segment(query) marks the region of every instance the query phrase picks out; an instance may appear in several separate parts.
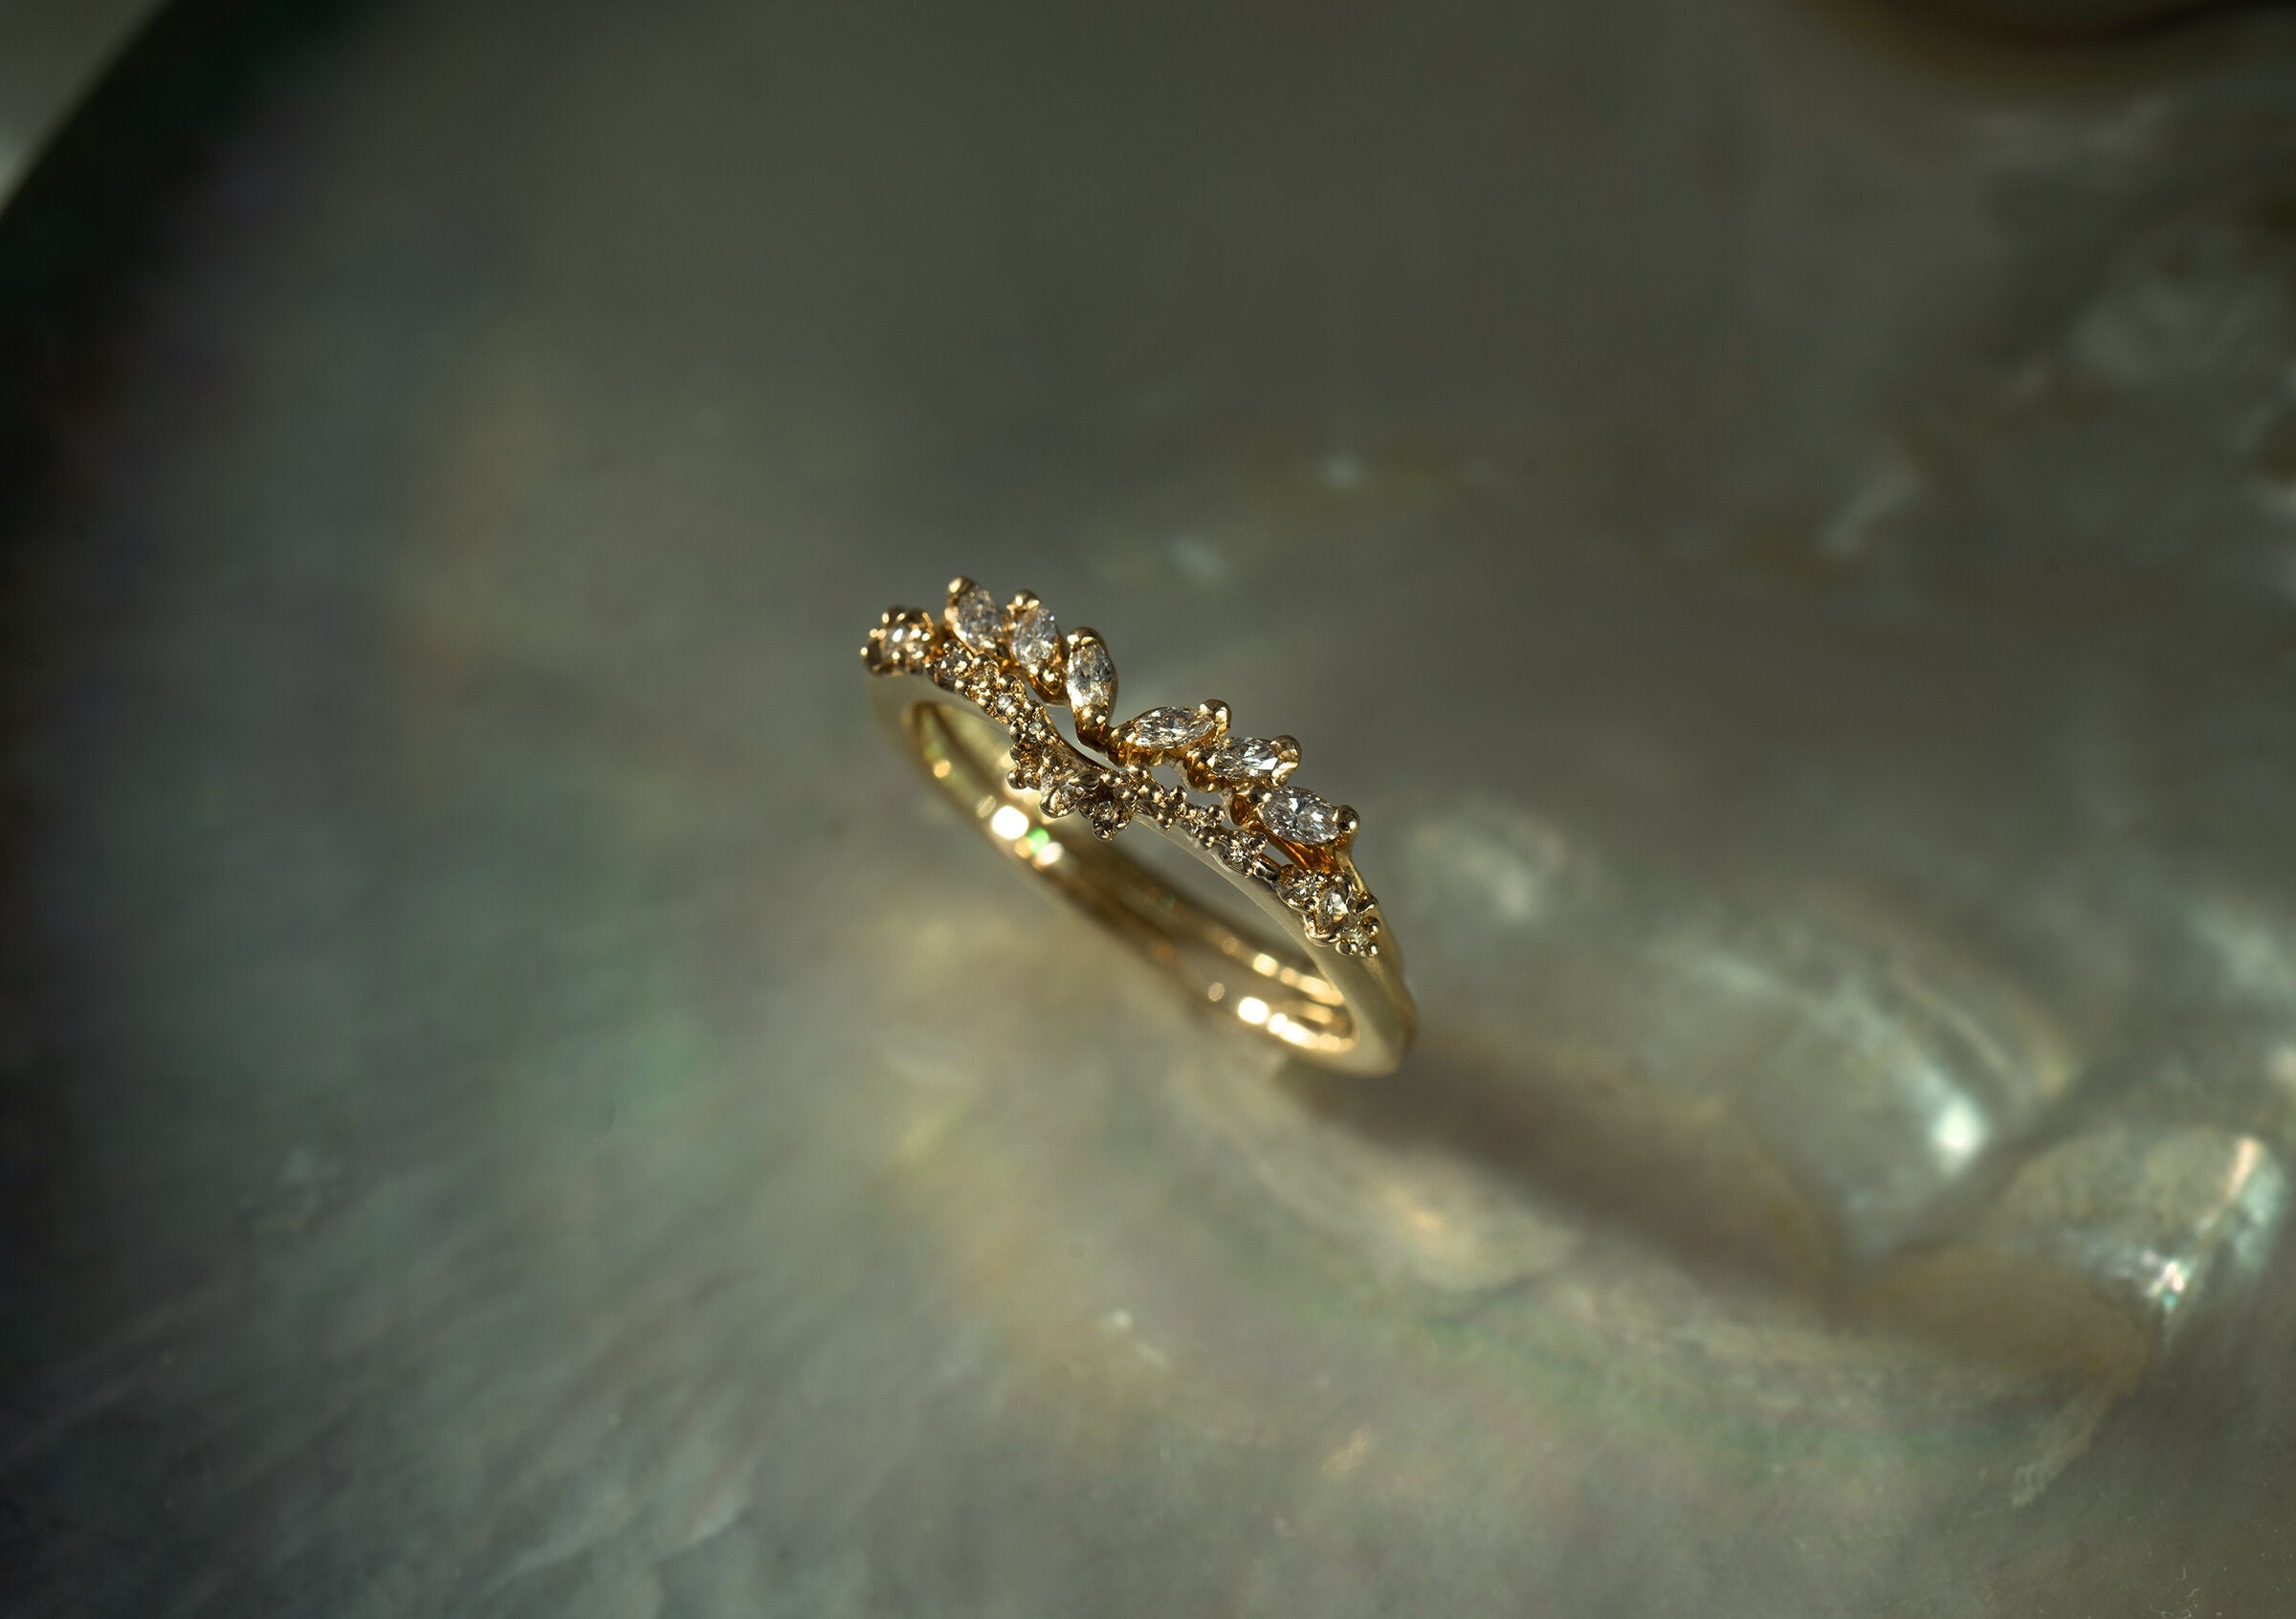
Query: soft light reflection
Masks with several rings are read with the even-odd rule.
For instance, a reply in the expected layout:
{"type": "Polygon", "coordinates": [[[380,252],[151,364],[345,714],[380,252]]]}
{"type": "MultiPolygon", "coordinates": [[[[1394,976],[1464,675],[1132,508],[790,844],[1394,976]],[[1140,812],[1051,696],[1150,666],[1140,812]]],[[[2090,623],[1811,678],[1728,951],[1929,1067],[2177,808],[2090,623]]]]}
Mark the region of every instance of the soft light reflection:
{"type": "Polygon", "coordinates": [[[2228,1244],[2235,1267],[2249,1274],[2260,1268],[2280,1228],[2286,1201],[2287,1179],[2279,1162],[2257,1138],[2245,1137],[2240,1142],[2227,1173],[2223,1200],[2226,1212],[2236,1217],[2228,1244]]]}
{"type": "Polygon", "coordinates": [[[2201,942],[2213,951],[2223,973],[2241,988],[2278,1002],[2285,996],[2288,985],[2296,982],[2296,943],[2279,917],[2244,901],[2220,898],[2197,901],[2191,909],[2191,926],[2201,942]]]}
{"type": "Polygon", "coordinates": [[[1270,1008],[1264,1000],[1251,996],[1244,996],[1237,1001],[1236,1010],[1238,1017],[1247,1023],[1256,1026],[1267,1024],[1270,1014],[1270,1008]]]}
{"type": "Polygon", "coordinates": [[[2191,1279],[2190,1267],[2181,1259],[2161,1259],[2156,1255],[2147,1255],[2158,1262],[2152,1280],[2145,1289],[2145,1297],[2166,1311],[2173,1310],[2180,1301],[2191,1279]]]}
{"type": "Polygon", "coordinates": [[[2263,1161],[2263,1149],[2255,1138],[2242,1138],[2236,1147],[2226,1180],[2225,1196],[2228,1202],[2237,1201],[2263,1161]]]}
{"type": "Polygon", "coordinates": [[[1359,1428],[1352,1432],[1347,1440],[1325,1459],[1322,1470],[1326,1476],[1336,1478],[1345,1476],[1354,1472],[1370,1449],[1371,1437],[1369,1430],[1359,1428]]]}
{"type": "Polygon", "coordinates": [[[1501,928],[1531,928],[1546,920],[1564,892],[1564,879],[1582,859],[1558,829],[1507,805],[1479,801],[1421,824],[1412,833],[1412,858],[1426,881],[1464,915],[1501,928]]]}
{"type": "Polygon", "coordinates": [[[1005,805],[998,808],[990,819],[990,830],[995,836],[1010,841],[1016,841],[1029,829],[1029,818],[1024,811],[1013,806],[1005,805]]]}
{"type": "MultiPolygon", "coordinates": [[[[1742,1003],[1746,1014],[1793,1017],[1808,1031],[1789,1055],[1799,1062],[1837,1064],[1852,1086],[1888,1104],[1888,1113],[1915,1127],[1930,1161],[1926,1176],[1900,1174],[1895,1187],[1853,1184],[1850,1192],[1872,1211],[1880,1197],[1895,1198],[1901,1209],[1965,1170],[1999,1133],[1992,1098],[2044,1095],[2062,1081],[2054,1073],[2020,1058],[1972,1008],[1915,973],[1848,975],[1833,985],[1819,984],[1757,951],[1690,940],[1681,946],[1683,965],[1726,1002],[1742,1003]]],[[[1887,1139],[1874,1142],[1874,1150],[1888,1153],[1887,1139]]]]}
{"type": "Polygon", "coordinates": [[[1933,1156],[1941,1168],[1949,1172],[1966,1164],[1984,1144],[1990,1133],[1985,1119],[1966,1096],[1945,1090],[1941,1082],[1942,1098],[1930,1122],[1929,1135],[1933,1156]]]}
{"type": "Polygon", "coordinates": [[[2151,1241],[2117,1240],[2110,1231],[2097,1233],[2098,1250],[2090,1265],[2100,1273],[2132,1281],[2137,1296],[2168,1315],[2205,1284],[2213,1289],[2220,1266],[2237,1275],[2254,1275],[2276,1235],[2285,1197],[2285,1177],[2272,1152],[2253,1136],[2230,1141],[2197,1132],[2155,1146],[2139,1166],[2139,1176],[2168,1189],[2160,1226],[2151,1241]],[[2183,1180],[2180,1193],[2175,1169],[2180,1160],[2199,1173],[2183,1180]]]}

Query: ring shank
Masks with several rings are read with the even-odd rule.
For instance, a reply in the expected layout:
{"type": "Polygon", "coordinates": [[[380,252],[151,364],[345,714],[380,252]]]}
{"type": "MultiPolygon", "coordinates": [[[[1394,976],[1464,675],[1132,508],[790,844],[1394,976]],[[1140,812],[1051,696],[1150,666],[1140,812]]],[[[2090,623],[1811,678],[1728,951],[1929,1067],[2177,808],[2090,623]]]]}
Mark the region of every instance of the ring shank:
{"type": "Polygon", "coordinates": [[[1316,944],[1274,897],[1192,842],[1144,816],[1133,821],[1217,874],[1239,903],[1219,907],[1202,903],[1144,863],[1095,836],[1080,817],[1047,818],[1034,792],[1008,786],[1009,740],[1004,728],[969,701],[919,676],[899,674],[870,681],[880,720],[956,810],[1006,855],[1157,964],[1195,1001],[1323,1066],[1358,1074],[1386,1073],[1397,1065],[1412,1032],[1414,1013],[1389,942],[1373,956],[1352,956],[1316,944]]]}

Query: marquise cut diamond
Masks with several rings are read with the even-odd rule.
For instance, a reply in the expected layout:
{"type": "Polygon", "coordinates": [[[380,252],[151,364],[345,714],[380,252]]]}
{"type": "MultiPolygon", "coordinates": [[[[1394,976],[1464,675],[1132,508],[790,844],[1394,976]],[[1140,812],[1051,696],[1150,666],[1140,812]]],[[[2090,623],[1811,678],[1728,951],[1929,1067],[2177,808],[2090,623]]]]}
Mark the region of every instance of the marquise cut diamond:
{"type": "Polygon", "coordinates": [[[1015,620],[1012,636],[1012,649],[1016,657],[1029,669],[1040,669],[1052,658],[1057,649],[1059,632],[1057,623],[1050,610],[1040,602],[1023,610],[1015,620]]]}
{"type": "Polygon", "coordinates": [[[975,584],[968,587],[956,599],[952,610],[953,627],[960,639],[974,650],[984,652],[993,649],[1005,627],[1005,614],[983,587],[975,584]]]}
{"type": "Polygon", "coordinates": [[[1275,743],[1260,738],[1231,736],[1223,739],[1206,751],[1203,757],[1203,765],[1215,779],[1240,781],[1271,777],[1284,761],[1275,743]]]}
{"type": "Polygon", "coordinates": [[[1214,724],[1213,717],[1189,709],[1175,707],[1159,707],[1146,711],[1126,724],[1119,734],[1121,741],[1131,746],[1147,750],[1163,751],[1183,747],[1208,735],[1214,724]]]}
{"type": "Polygon", "coordinates": [[[1069,700],[1071,708],[1104,710],[1114,700],[1115,688],[1115,669],[1105,647],[1095,639],[1082,639],[1072,646],[1068,659],[1066,684],[1069,700]]]}
{"type": "Polygon", "coordinates": [[[1321,845],[1335,842],[1339,834],[1339,816],[1336,807],[1314,794],[1291,787],[1279,787],[1269,793],[1259,806],[1259,816],[1273,833],[1289,842],[1301,845],[1321,845]]]}

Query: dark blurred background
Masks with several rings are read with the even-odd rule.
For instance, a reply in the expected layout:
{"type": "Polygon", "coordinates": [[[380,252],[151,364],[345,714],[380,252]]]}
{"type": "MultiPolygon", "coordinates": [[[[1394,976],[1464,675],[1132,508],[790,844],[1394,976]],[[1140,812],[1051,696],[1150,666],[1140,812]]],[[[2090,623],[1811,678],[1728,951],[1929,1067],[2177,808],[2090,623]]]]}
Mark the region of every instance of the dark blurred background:
{"type": "Polygon", "coordinates": [[[2296,1612],[2296,1259],[2285,1233],[2296,1113],[2296,11],[2134,0],[1545,0],[1510,7],[913,5],[18,0],[0,16],[0,1603],[23,1615],[1929,1615],[2296,1612]],[[1247,729],[1304,738],[1303,780],[1362,810],[1358,854],[1410,964],[1422,1044],[1389,1080],[1319,1076],[1196,1020],[1115,944],[999,871],[872,730],[856,647],[888,603],[930,604],[960,570],[1103,630],[1137,704],[1225,697],[1247,729]]]}

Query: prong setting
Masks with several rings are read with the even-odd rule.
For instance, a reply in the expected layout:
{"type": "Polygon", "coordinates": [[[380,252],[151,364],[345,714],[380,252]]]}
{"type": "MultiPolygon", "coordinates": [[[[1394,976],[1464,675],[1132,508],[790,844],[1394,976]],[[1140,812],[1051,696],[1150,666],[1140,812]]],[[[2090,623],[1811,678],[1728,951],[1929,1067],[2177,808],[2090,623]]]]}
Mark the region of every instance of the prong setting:
{"type": "Polygon", "coordinates": [[[1015,658],[1039,697],[1049,701],[1065,701],[1065,652],[1055,616],[1033,591],[1024,589],[1015,594],[1006,610],[1012,628],[1009,643],[1015,658]]]}
{"type": "Polygon", "coordinates": [[[922,669],[933,649],[937,634],[931,616],[922,610],[896,608],[883,611],[861,651],[865,663],[875,673],[916,672],[922,669]]]}
{"type": "Polygon", "coordinates": [[[1228,735],[1224,724],[1221,733],[1191,748],[1180,763],[1191,787],[1199,790],[1279,784],[1296,767],[1299,756],[1298,743],[1288,736],[1269,739],[1228,735]]]}
{"type": "Polygon", "coordinates": [[[975,653],[993,654],[1006,646],[1010,632],[1009,618],[983,588],[961,575],[949,583],[943,619],[950,632],[975,653]]]}
{"type": "Polygon", "coordinates": [[[1197,705],[1194,709],[1164,707],[1148,710],[1115,730],[1111,739],[1115,756],[1125,764],[1181,760],[1186,750],[1216,742],[1225,729],[1227,712],[1225,705],[1215,700],[1197,705]]]}
{"type": "Polygon", "coordinates": [[[1070,632],[1064,639],[1064,687],[1079,737],[1097,751],[1109,752],[1109,721],[1117,692],[1117,676],[1104,641],[1095,630],[1084,628],[1070,632]]]}

